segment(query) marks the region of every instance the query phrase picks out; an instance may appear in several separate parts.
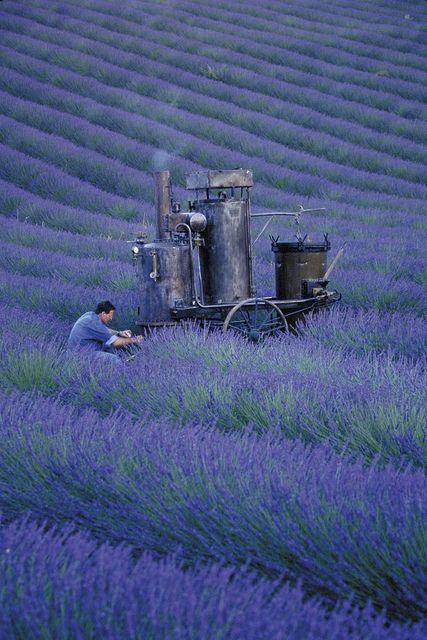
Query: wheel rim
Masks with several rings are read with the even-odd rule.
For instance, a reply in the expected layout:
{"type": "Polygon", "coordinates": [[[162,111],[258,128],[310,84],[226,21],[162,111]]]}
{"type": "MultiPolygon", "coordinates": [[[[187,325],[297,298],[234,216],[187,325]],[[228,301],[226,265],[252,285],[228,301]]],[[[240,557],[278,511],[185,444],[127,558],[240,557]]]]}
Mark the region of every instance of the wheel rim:
{"type": "Polygon", "coordinates": [[[287,329],[287,321],[281,309],[274,303],[268,300],[255,298],[242,301],[233,307],[228,314],[224,322],[223,331],[233,330],[251,340],[256,342],[269,335],[271,335],[280,330],[287,329]]]}

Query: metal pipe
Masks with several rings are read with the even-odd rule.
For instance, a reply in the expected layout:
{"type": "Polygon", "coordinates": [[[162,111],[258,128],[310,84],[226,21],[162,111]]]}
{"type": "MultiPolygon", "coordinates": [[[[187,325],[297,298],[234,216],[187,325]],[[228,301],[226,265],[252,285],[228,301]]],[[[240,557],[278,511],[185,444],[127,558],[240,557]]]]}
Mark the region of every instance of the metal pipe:
{"type": "Polygon", "coordinates": [[[273,216],[271,216],[267,221],[260,232],[257,236],[253,242],[253,244],[255,244],[263,234],[266,229],[273,219],[273,216]]]}
{"type": "Polygon", "coordinates": [[[171,213],[171,202],[172,198],[171,193],[170,171],[162,171],[154,173],[155,191],[156,223],[157,227],[157,235],[158,239],[162,240],[171,238],[171,233],[169,229],[169,217],[171,213]]]}
{"type": "Polygon", "coordinates": [[[251,217],[259,217],[280,216],[298,216],[302,213],[320,211],[326,210],[325,207],[318,208],[304,209],[302,206],[299,211],[291,212],[271,212],[251,213],[251,217]]]}
{"type": "Polygon", "coordinates": [[[248,252],[249,274],[249,283],[250,295],[255,296],[256,292],[254,284],[253,269],[252,242],[251,235],[250,220],[251,214],[250,201],[248,198],[247,203],[247,214],[245,217],[246,232],[247,238],[248,252]]]}
{"type": "Polygon", "coordinates": [[[179,227],[183,227],[187,230],[188,234],[189,242],[190,254],[191,280],[192,297],[197,301],[197,294],[195,284],[194,264],[193,259],[193,254],[194,246],[192,240],[192,234],[191,229],[189,225],[183,222],[182,222],[175,226],[175,231],[177,231],[179,227]]]}

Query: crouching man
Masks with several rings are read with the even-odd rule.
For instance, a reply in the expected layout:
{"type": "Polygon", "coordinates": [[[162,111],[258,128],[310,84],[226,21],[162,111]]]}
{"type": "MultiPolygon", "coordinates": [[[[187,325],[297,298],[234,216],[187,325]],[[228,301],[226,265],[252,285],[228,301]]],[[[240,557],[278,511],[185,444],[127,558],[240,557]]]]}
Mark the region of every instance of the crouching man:
{"type": "Polygon", "coordinates": [[[94,351],[97,357],[108,359],[112,361],[121,361],[117,354],[117,349],[133,344],[138,344],[143,340],[142,336],[132,336],[131,330],[116,331],[107,327],[107,324],[114,318],[115,307],[109,300],[98,303],[95,311],[88,311],[80,317],[73,326],[68,339],[68,345],[67,350],[71,351],[82,348],[94,351]]]}

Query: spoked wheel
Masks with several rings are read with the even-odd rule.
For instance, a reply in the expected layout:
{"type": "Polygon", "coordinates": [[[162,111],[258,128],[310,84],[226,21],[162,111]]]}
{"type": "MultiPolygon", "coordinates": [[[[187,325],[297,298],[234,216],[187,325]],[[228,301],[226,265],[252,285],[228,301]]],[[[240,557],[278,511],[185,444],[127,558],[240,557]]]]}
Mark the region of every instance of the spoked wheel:
{"type": "Polygon", "coordinates": [[[288,326],[285,316],[279,307],[274,303],[269,300],[258,298],[243,300],[233,307],[229,312],[224,322],[223,327],[223,331],[233,330],[241,334],[250,340],[256,342],[280,330],[287,330],[288,326]]]}

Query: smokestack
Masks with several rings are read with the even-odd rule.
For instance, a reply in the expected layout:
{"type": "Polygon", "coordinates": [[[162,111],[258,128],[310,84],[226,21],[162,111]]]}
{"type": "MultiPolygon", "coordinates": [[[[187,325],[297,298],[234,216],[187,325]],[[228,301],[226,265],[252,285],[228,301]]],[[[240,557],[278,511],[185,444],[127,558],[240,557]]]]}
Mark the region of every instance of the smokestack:
{"type": "Polygon", "coordinates": [[[171,192],[170,171],[161,171],[154,174],[155,186],[155,202],[156,212],[157,234],[157,238],[162,240],[171,238],[171,234],[169,230],[169,217],[171,213],[171,202],[172,194],[171,192]]]}

